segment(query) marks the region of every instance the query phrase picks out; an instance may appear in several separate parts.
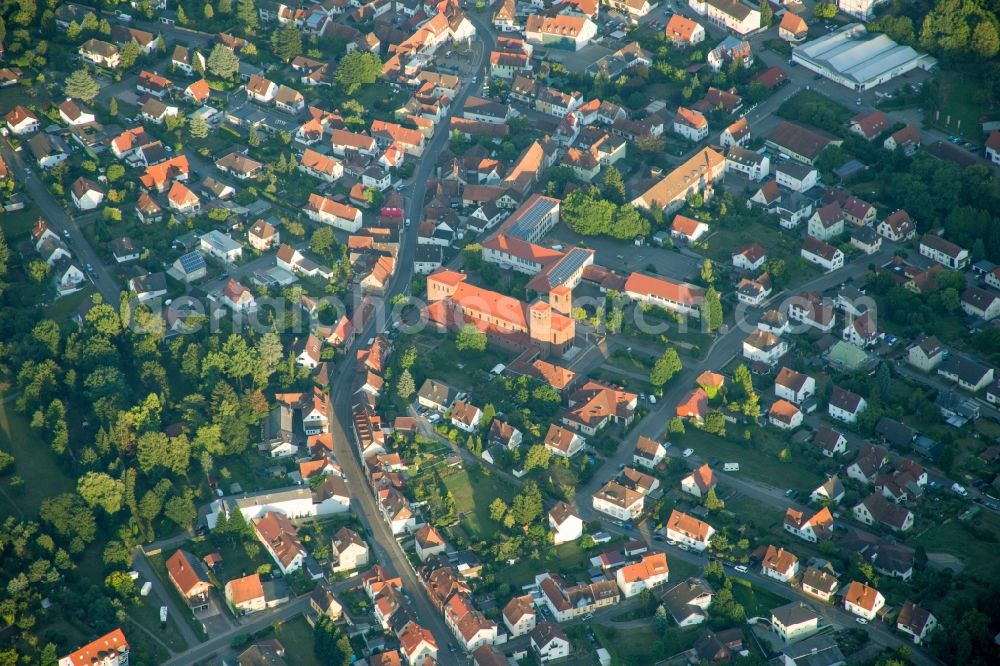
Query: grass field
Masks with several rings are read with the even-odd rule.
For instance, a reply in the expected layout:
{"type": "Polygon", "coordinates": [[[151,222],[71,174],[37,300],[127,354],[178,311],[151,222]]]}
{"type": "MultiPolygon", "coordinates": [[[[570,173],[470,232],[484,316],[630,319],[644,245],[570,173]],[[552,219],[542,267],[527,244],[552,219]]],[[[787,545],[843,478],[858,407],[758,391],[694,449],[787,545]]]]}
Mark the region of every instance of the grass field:
{"type": "MultiPolygon", "coordinates": [[[[166,556],[162,552],[155,555],[148,555],[147,558],[151,566],[157,575],[159,585],[157,592],[162,595],[170,595],[178,606],[182,609],[187,609],[186,603],[169,580],[169,576],[166,567],[166,556]]],[[[203,627],[200,622],[196,620],[190,611],[182,610],[183,616],[183,621],[187,622],[196,635],[203,640],[207,638],[203,627]]]]}
{"type": "Polygon", "coordinates": [[[41,214],[39,210],[33,205],[29,205],[23,210],[0,214],[0,226],[3,230],[8,244],[13,248],[18,241],[28,238],[35,223],[41,214]]]}
{"type": "Polygon", "coordinates": [[[788,463],[781,462],[773,455],[754,447],[750,443],[738,442],[720,438],[694,428],[689,428],[685,434],[678,437],[677,445],[685,448],[690,447],[703,459],[716,457],[723,461],[740,463],[740,474],[773,486],[793,488],[800,491],[810,492],[824,480],[821,476],[794,458],[788,463]]]}
{"type": "MultiPolygon", "coordinates": [[[[597,551],[584,551],[577,541],[559,545],[554,548],[555,553],[553,557],[543,556],[537,559],[525,558],[504,569],[504,581],[508,583],[515,588],[534,582],[536,575],[545,571],[564,573],[571,580],[585,573],[589,565],[589,560],[597,551]]],[[[611,547],[611,544],[605,544],[604,547],[611,547]]]]}
{"type": "Polygon", "coordinates": [[[612,665],[629,666],[644,666],[655,663],[690,648],[698,638],[699,633],[695,631],[684,631],[673,627],[660,634],[650,627],[631,628],[620,630],[608,625],[594,625],[593,629],[602,645],[612,654],[612,665]]]}
{"type": "Polygon", "coordinates": [[[166,625],[162,629],[159,619],[159,600],[151,596],[149,597],[140,597],[140,605],[128,608],[127,612],[130,619],[138,623],[155,635],[174,652],[182,652],[188,648],[177,627],[178,618],[169,615],[166,625]]]}
{"type": "Polygon", "coordinates": [[[462,526],[472,537],[481,538],[493,535],[499,528],[499,524],[490,517],[490,505],[498,496],[510,505],[515,490],[496,477],[462,469],[443,477],[443,482],[453,496],[462,526]]]}
{"type": "Polygon", "coordinates": [[[743,605],[747,617],[762,616],[769,617],[769,610],[789,603],[789,599],[762,589],[743,584],[737,581],[732,586],[733,595],[736,601],[743,605]]]}
{"type": "Polygon", "coordinates": [[[939,109],[926,109],[925,122],[949,134],[959,135],[976,142],[981,141],[982,137],[978,132],[978,122],[986,111],[981,104],[974,102],[974,95],[982,84],[978,75],[960,70],[951,70],[944,76],[935,77],[939,84],[938,98],[942,101],[939,109]],[[939,111],[936,118],[935,111],[939,111]]]}
{"type": "Polygon", "coordinates": [[[275,626],[275,635],[286,649],[285,661],[289,664],[294,664],[302,666],[321,666],[322,662],[317,659],[314,653],[313,629],[301,614],[290,620],[275,626]]]}
{"type": "Polygon", "coordinates": [[[910,546],[923,545],[929,553],[939,552],[948,553],[959,558],[965,566],[964,575],[984,577],[995,574],[996,564],[997,540],[1000,540],[1000,516],[988,511],[981,511],[970,521],[980,530],[989,531],[993,536],[992,542],[981,539],[971,533],[964,524],[955,519],[949,520],[932,527],[909,543],[910,546]]]}
{"type": "Polygon", "coordinates": [[[0,391],[0,449],[11,453],[15,459],[14,473],[20,476],[24,481],[22,489],[16,493],[10,490],[10,476],[0,478],[0,506],[5,506],[5,513],[10,515],[32,517],[36,514],[43,500],[67,491],[72,491],[75,486],[73,482],[58,465],[54,454],[47,444],[40,441],[31,431],[28,419],[23,415],[15,411],[13,398],[5,391],[0,391]]]}

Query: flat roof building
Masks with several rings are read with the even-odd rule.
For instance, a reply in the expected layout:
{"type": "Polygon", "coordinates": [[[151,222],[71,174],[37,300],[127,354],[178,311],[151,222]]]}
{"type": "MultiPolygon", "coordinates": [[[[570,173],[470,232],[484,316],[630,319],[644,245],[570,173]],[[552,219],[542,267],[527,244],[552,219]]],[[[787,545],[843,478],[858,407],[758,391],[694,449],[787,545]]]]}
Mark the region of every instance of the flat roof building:
{"type": "Polygon", "coordinates": [[[916,68],[929,70],[937,64],[937,60],[926,54],[919,53],[911,47],[898,44],[883,33],[870,34],[862,23],[854,23],[792,49],[792,60],[833,81],[858,92],[868,90],[916,68]]]}

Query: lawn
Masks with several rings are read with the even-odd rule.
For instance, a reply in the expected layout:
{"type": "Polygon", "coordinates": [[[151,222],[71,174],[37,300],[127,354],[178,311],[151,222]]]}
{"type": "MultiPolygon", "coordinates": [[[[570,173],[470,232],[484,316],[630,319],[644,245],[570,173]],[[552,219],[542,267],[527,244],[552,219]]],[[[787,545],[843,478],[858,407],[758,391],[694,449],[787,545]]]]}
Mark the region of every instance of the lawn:
{"type": "Polygon", "coordinates": [[[35,223],[41,215],[40,211],[32,204],[23,210],[7,213],[0,214],[0,223],[9,246],[13,248],[18,241],[28,238],[35,223]]]}
{"type": "Polygon", "coordinates": [[[763,534],[776,529],[783,531],[783,522],[784,514],[771,506],[742,494],[737,494],[730,498],[726,498],[726,510],[734,512],[739,518],[752,527],[752,532],[763,534]]]}
{"type": "Polygon", "coordinates": [[[991,533],[994,541],[987,541],[971,533],[962,522],[955,519],[947,520],[932,527],[915,538],[908,545],[923,545],[929,553],[941,552],[951,554],[959,558],[965,566],[963,574],[974,576],[985,576],[994,574],[996,569],[996,542],[1000,537],[1000,516],[988,511],[981,511],[969,521],[978,530],[991,533]]]}
{"type": "Polygon", "coordinates": [[[510,504],[515,493],[511,487],[496,477],[483,472],[460,469],[441,478],[453,497],[462,526],[473,538],[487,538],[492,536],[499,530],[499,524],[490,517],[490,504],[499,497],[510,504]]]}
{"type": "Polygon", "coordinates": [[[658,662],[690,648],[698,638],[699,633],[695,631],[685,631],[675,628],[671,628],[661,634],[650,627],[642,627],[619,630],[612,626],[596,624],[592,627],[601,645],[612,654],[612,664],[623,666],[644,666],[658,662]]]}
{"type": "Polygon", "coordinates": [[[47,101],[47,97],[39,94],[35,94],[34,90],[26,88],[20,84],[9,88],[5,88],[2,95],[0,95],[0,114],[5,115],[16,106],[20,105],[25,106],[37,106],[47,101]]]}
{"type": "Polygon", "coordinates": [[[747,617],[763,616],[769,618],[771,609],[790,603],[788,599],[763,589],[754,588],[747,582],[740,579],[733,579],[732,593],[735,599],[744,607],[747,617]]]}
{"type": "Polygon", "coordinates": [[[5,514],[34,517],[44,499],[75,489],[75,485],[57,464],[55,454],[32,433],[28,418],[14,410],[14,400],[6,401],[9,393],[0,390],[0,449],[11,453],[15,459],[14,473],[25,481],[21,490],[11,491],[9,475],[0,479],[0,506],[5,506],[5,514]]]}
{"type": "Polygon", "coordinates": [[[87,284],[87,286],[78,292],[58,299],[45,308],[45,317],[61,324],[68,324],[71,319],[77,312],[81,304],[89,297],[96,292],[96,288],[91,284],[87,284]]]}
{"type": "Polygon", "coordinates": [[[934,79],[939,85],[937,99],[943,100],[939,108],[925,108],[925,124],[933,126],[949,134],[960,135],[975,142],[982,141],[982,136],[978,134],[978,124],[986,111],[981,104],[975,102],[976,93],[982,84],[980,74],[959,70],[948,71],[946,76],[938,76],[934,79]]]}
{"type": "Polygon", "coordinates": [[[275,625],[275,636],[285,646],[286,652],[285,659],[287,663],[303,666],[321,666],[321,662],[315,657],[314,650],[313,630],[303,615],[298,615],[288,621],[275,625]]]}
{"type": "MultiPolygon", "coordinates": [[[[810,492],[825,479],[793,457],[788,463],[779,461],[777,457],[755,447],[751,444],[723,439],[690,426],[684,435],[677,436],[677,445],[683,448],[692,448],[703,460],[714,457],[726,462],[738,462],[741,466],[738,474],[772,486],[793,488],[802,492],[810,492]]],[[[738,430],[734,426],[733,433],[738,430]]]]}
{"type": "Polygon", "coordinates": [[[562,544],[553,548],[554,554],[551,558],[547,554],[537,559],[531,558],[523,558],[511,566],[505,568],[503,579],[515,589],[533,582],[537,573],[548,572],[555,572],[565,574],[569,580],[583,580],[589,565],[590,558],[596,555],[602,550],[612,548],[624,541],[619,539],[607,544],[602,544],[599,549],[589,550],[581,548],[578,541],[562,544]]]}
{"type": "Polygon", "coordinates": [[[707,256],[717,263],[729,266],[733,252],[755,242],[761,244],[768,252],[769,258],[784,260],[786,269],[786,283],[794,284],[819,274],[819,269],[813,265],[803,261],[800,256],[801,241],[798,236],[784,232],[777,225],[758,222],[752,222],[738,229],[723,228],[710,235],[704,242],[708,247],[707,256]]]}
{"type": "Polygon", "coordinates": [[[170,615],[165,626],[161,628],[159,617],[159,599],[153,595],[145,597],[140,597],[140,604],[127,609],[127,614],[131,620],[141,625],[156,636],[174,652],[183,652],[188,647],[181,635],[176,624],[180,620],[170,615]]]}
{"type": "Polygon", "coordinates": [[[222,563],[220,571],[222,585],[229,580],[253,573],[257,570],[260,565],[272,563],[263,547],[255,558],[250,558],[247,554],[241,543],[234,544],[227,538],[221,537],[216,540],[209,538],[198,539],[188,542],[188,549],[195,555],[201,558],[212,552],[219,552],[222,556],[222,563]]]}

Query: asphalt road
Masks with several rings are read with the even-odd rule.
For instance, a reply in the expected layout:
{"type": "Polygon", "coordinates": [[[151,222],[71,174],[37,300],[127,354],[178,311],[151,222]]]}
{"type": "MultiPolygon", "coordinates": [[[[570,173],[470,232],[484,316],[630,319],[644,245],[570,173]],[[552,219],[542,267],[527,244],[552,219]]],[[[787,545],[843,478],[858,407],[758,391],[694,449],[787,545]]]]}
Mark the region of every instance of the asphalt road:
{"type": "MultiPolygon", "coordinates": [[[[359,331],[358,341],[346,355],[346,362],[331,390],[334,400],[330,429],[334,436],[334,452],[352,488],[353,506],[374,542],[375,559],[401,577],[405,591],[412,602],[420,623],[432,632],[439,648],[438,661],[443,664],[458,664],[461,660],[446,647],[456,642],[443,619],[415,574],[404,552],[382,516],[364,473],[354,437],[351,409],[353,370],[351,366],[356,352],[378,331],[379,317],[373,317],[364,330],[359,331]]],[[[440,128],[426,147],[416,169],[406,215],[414,226],[404,232],[397,261],[399,269],[393,278],[385,298],[388,303],[395,295],[405,293],[413,275],[413,262],[417,236],[415,227],[420,222],[429,180],[439,155],[447,145],[450,134],[448,127],[451,115],[461,112],[468,95],[479,86],[467,81],[451,105],[449,116],[442,120],[440,128]]],[[[483,44],[475,70],[482,76],[487,56],[496,40],[478,19],[472,18],[477,28],[477,39],[483,44]]]]}
{"type": "Polygon", "coordinates": [[[106,301],[117,308],[120,300],[120,289],[82,233],[74,216],[68,213],[47,189],[36,174],[34,165],[28,166],[31,170],[30,174],[26,173],[26,165],[19,151],[13,149],[6,138],[0,140],[0,153],[14,174],[15,180],[24,183],[29,197],[72,250],[75,258],[81,265],[82,270],[87,263],[93,267],[93,271],[88,274],[106,301]],[[67,230],[70,234],[68,242],[63,232],[67,230]]]}

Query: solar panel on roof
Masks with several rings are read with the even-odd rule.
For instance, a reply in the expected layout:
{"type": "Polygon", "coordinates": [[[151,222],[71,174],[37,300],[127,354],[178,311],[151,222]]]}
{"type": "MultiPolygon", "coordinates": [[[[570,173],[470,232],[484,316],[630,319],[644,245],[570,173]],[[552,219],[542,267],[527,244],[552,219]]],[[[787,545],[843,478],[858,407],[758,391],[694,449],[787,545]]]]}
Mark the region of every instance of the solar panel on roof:
{"type": "Polygon", "coordinates": [[[508,229],[508,234],[513,236],[522,240],[530,240],[532,231],[537,228],[542,221],[551,211],[554,207],[555,203],[546,199],[539,199],[508,229]]]}
{"type": "Polygon", "coordinates": [[[549,284],[553,287],[558,286],[564,283],[579,270],[584,266],[586,262],[591,256],[590,252],[578,248],[574,248],[562,259],[553,268],[547,276],[549,284]]]}
{"type": "Polygon", "coordinates": [[[196,250],[180,257],[181,268],[187,273],[191,273],[206,268],[206,263],[202,254],[196,250]]]}

